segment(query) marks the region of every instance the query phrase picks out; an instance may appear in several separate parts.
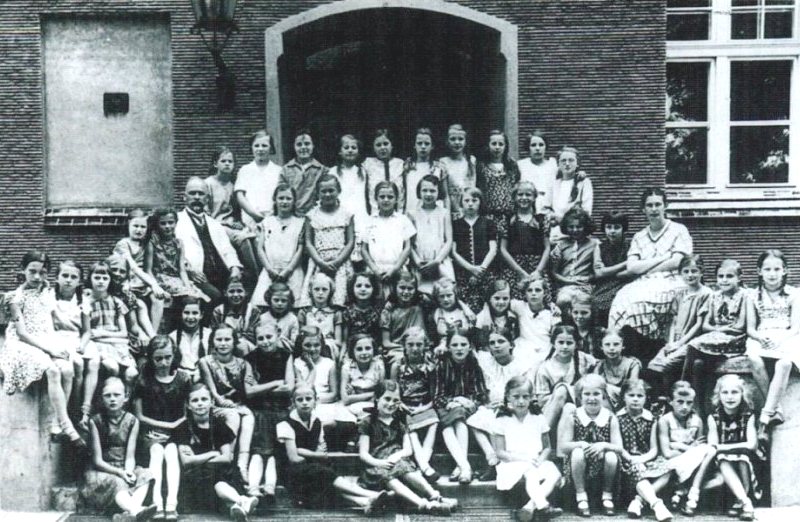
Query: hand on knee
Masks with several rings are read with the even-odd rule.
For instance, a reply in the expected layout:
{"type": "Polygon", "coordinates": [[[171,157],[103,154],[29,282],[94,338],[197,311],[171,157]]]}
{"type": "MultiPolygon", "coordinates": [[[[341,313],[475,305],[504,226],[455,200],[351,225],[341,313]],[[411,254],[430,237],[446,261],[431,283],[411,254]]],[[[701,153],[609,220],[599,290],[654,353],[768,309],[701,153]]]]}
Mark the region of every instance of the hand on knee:
{"type": "Polygon", "coordinates": [[[584,449],[579,447],[575,447],[571,452],[571,453],[570,457],[573,462],[582,462],[585,460],[585,456],[584,449]]]}
{"type": "Polygon", "coordinates": [[[607,451],[604,455],[604,461],[606,465],[612,466],[616,467],[618,463],[618,458],[617,454],[611,451],[607,451]]]}

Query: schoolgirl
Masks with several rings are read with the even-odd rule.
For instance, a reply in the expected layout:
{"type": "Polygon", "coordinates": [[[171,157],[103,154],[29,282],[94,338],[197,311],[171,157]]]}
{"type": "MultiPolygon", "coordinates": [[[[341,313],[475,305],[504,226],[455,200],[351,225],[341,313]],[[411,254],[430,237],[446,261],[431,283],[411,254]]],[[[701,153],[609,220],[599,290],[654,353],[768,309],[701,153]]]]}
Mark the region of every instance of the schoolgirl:
{"type": "Polygon", "coordinates": [[[476,187],[477,169],[477,159],[467,151],[467,132],[461,124],[455,123],[449,126],[447,130],[447,156],[440,157],[439,161],[444,167],[448,175],[448,189],[450,197],[450,209],[454,219],[461,216],[461,193],[466,188],[472,188],[476,187]]]}
{"type": "Polygon", "coordinates": [[[267,216],[273,214],[273,210],[269,204],[279,180],[281,168],[270,160],[270,155],[276,152],[274,143],[270,134],[262,128],[250,136],[250,145],[253,156],[253,161],[241,167],[237,174],[234,189],[234,194],[239,207],[242,212],[241,217],[244,224],[251,230],[256,230],[256,224],[261,222],[267,216]]]}
{"type": "Polygon", "coordinates": [[[319,179],[328,172],[328,168],[324,166],[313,156],[314,150],[314,143],[309,130],[301,129],[294,134],[294,158],[284,165],[281,170],[279,181],[287,184],[295,190],[296,196],[296,211],[299,216],[305,216],[316,204],[319,196],[317,188],[319,179]]]}

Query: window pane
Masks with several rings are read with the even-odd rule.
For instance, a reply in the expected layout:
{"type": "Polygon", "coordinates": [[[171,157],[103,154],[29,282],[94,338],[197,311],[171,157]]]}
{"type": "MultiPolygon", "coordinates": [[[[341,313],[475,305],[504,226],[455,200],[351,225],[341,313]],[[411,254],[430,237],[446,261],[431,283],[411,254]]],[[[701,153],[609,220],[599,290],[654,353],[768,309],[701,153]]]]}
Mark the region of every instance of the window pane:
{"type": "Polygon", "coordinates": [[[732,183],[786,183],[788,179],[789,141],[789,126],[779,126],[739,127],[733,126],[731,130],[731,153],[730,160],[731,170],[730,179],[732,183]]]}
{"type": "Polygon", "coordinates": [[[768,6],[782,6],[780,5],[792,6],[797,1],[795,0],[765,0],[765,5],[768,6]]]}
{"type": "Polygon", "coordinates": [[[667,0],[667,8],[684,8],[709,7],[712,0],[667,0]]]}
{"type": "Polygon", "coordinates": [[[675,41],[696,40],[707,40],[709,37],[710,13],[698,13],[696,14],[668,14],[667,19],[667,40],[675,41]]]}
{"type": "Polygon", "coordinates": [[[707,121],[708,80],[710,64],[706,62],[697,62],[687,63],[673,62],[667,64],[667,98],[666,117],[667,121],[707,121]]]}
{"type": "Polygon", "coordinates": [[[666,184],[701,184],[706,183],[708,139],[708,130],[704,128],[676,128],[667,130],[665,142],[666,146],[666,184]]]}
{"type": "Polygon", "coordinates": [[[788,61],[733,61],[731,65],[731,121],[764,120],[785,120],[789,118],[790,100],[790,85],[792,62],[788,61]]]}
{"type": "Polygon", "coordinates": [[[790,9],[785,11],[769,11],[765,13],[765,17],[764,38],[792,38],[792,23],[793,13],[790,9]]]}
{"type": "Polygon", "coordinates": [[[758,0],[732,0],[732,4],[730,4],[734,7],[749,6],[754,6],[758,5],[758,0]]]}
{"type": "Polygon", "coordinates": [[[757,39],[758,21],[758,17],[756,12],[734,12],[731,16],[731,39],[757,39]]]}

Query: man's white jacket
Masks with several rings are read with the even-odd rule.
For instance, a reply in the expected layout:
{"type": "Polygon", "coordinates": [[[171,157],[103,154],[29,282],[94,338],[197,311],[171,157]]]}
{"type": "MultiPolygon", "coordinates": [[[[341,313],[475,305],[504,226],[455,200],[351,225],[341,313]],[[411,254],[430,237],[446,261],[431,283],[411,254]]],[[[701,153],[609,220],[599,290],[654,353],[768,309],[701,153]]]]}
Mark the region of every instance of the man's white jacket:
{"type": "MultiPolygon", "coordinates": [[[[200,239],[191,218],[185,209],[177,213],[178,217],[175,232],[176,237],[180,239],[183,244],[185,252],[185,258],[189,269],[196,272],[203,272],[204,254],[200,239]]],[[[229,270],[233,267],[238,267],[242,266],[223,226],[205,213],[204,217],[211,240],[224,263],[229,270]]]]}

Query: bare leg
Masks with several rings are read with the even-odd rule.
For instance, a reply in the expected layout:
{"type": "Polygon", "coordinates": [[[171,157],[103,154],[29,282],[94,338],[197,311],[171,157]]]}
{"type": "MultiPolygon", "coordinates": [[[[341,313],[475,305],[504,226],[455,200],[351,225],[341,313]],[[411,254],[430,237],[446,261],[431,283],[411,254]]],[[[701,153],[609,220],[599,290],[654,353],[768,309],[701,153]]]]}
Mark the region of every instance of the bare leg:
{"type": "Polygon", "coordinates": [[[567,389],[563,387],[559,387],[555,391],[543,409],[543,412],[545,419],[550,427],[551,434],[555,432],[563,409],[569,399],[569,395],[567,389]]]}
{"type": "Polygon", "coordinates": [[[178,501],[178,495],[180,483],[180,475],[181,471],[178,453],[177,445],[173,443],[168,443],[164,450],[164,458],[166,466],[167,495],[166,504],[166,509],[174,511],[177,507],[178,501]]]}
{"type": "Polygon", "coordinates": [[[739,462],[738,470],[738,474],[742,483],[743,489],[744,487],[745,494],[749,496],[749,494],[751,487],[749,468],[746,462],[739,462]]]}
{"type": "Polygon", "coordinates": [[[248,494],[255,494],[259,487],[264,474],[264,460],[262,456],[258,454],[253,454],[250,460],[248,470],[248,494]]]}
{"type": "Polygon", "coordinates": [[[155,332],[159,332],[160,330],[163,317],[164,309],[164,302],[163,300],[152,297],[151,301],[150,312],[151,322],[155,332]]]}
{"type": "Polygon", "coordinates": [[[363,488],[354,481],[352,481],[344,477],[337,477],[333,483],[333,485],[340,493],[370,499],[377,497],[379,493],[374,491],[363,488]]]}
{"type": "Polygon", "coordinates": [[[88,430],[88,423],[93,397],[95,393],[99,376],[100,360],[96,358],[86,360],[85,364],[86,370],[86,375],[84,380],[83,399],[81,410],[82,414],[81,427],[88,430]]]}
{"type": "MultiPolygon", "coordinates": [[[[769,379],[763,359],[757,355],[748,355],[747,356],[749,360],[753,377],[756,385],[763,397],[767,398],[769,390],[769,379]]],[[[776,364],[776,372],[777,370],[777,362],[776,364]]]]}
{"type": "Polygon", "coordinates": [[[461,445],[456,434],[454,426],[450,426],[443,428],[442,433],[443,439],[450,454],[456,463],[456,464],[462,471],[470,468],[466,455],[467,455],[466,450],[461,445]]]}
{"type": "Polygon", "coordinates": [[[439,492],[432,487],[424,478],[420,471],[413,471],[402,476],[402,480],[415,490],[415,491],[424,493],[425,497],[429,499],[435,498],[439,496],[439,492]]]}
{"type": "Polygon", "coordinates": [[[231,504],[235,504],[239,502],[245,498],[237,492],[234,488],[225,482],[218,482],[214,485],[214,489],[218,497],[219,498],[231,504]]]}
{"type": "Polygon", "coordinates": [[[418,432],[415,431],[410,433],[410,438],[414,457],[420,469],[424,471],[427,471],[429,467],[429,462],[426,458],[425,450],[420,442],[418,432]]]}
{"type": "Polygon", "coordinates": [[[135,515],[142,510],[143,503],[148,491],[148,483],[141,485],[132,491],[125,490],[118,492],[115,496],[115,503],[124,511],[135,515]]]}
{"type": "Polygon", "coordinates": [[[266,494],[273,495],[275,494],[277,479],[276,461],[274,456],[270,456],[267,460],[265,473],[264,478],[264,489],[266,494]]]}
{"type": "Polygon", "coordinates": [[[699,497],[701,487],[707,471],[716,453],[714,448],[709,447],[707,453],[695,474],[694,478],[693,478],[691,487],[687,496],[687,503],[693,501],[695,508],[699,497]]]}
{"type": "Polygon", "coordinates": [[[139,306],[137,315],[137,319],[139,326],[144,332],[148,338],[151,338],[157,333],[155,329],[149,313],[143,301],[138,300],[139,306]]]}
{"type": "Polygon", "coordinates": [[[63,390],[61,372],[57,363],[51,362],[50,366],[45,373],[47,381],[48,393],[49,399],[63,432],[68,436],[70,440],[79,440],[79,437],[72,424],[68,416],[66,400],[63,390]]]}
{"type": "Polygon", "coordinates": [[[489,440],[487,433],[481,430],[473,429],[472,432],[478,444],[485,456],[487,463],[490,467],[496,466],[499,462],[494,448],[489,440]]]}
{"type": "Polygon", "coordinates": [[[603,480],[603,498],[613,498],[612,492],[616,476],[618,461],[618,457],[616,453],[608,451],[604,455],[603,480]]]}
{"type": "Polygon", "coordinates": [[[101,360],[101,365],[106,372],[110,376],[118,376],[120,371],[120,367],[115,361],[107,359],[101,360]]]}
{"type": "Polygon", "coordinates": [[[130,366],[125,369],[124,374],[124,379],[125,383],[130,390],[132,388],[138,376],[138,369],[134,366],[130,366]]]}
{"type": "Polygon", "coordinates": [[[768,391],[762,413],[774,414],[779,404],[788,383],[792,368],[792,362],[785,359],[781,359],[776,362],[774,374],[773,378],[769,385],[768,391]]]}
{"type": "Polygon", "coordinates": [[[733,494],[738,500],[743,501],[747,499],[747,494],[738,474],[731,463],[726,461],[721,461],[719,464],[719,468],[725,482],[733,494]]]}
{"type": "Polygon", "coordinates": [[[243,477],[247,476],[248,465],[250,449],[254,428],[254,415],[248,410],[247,412],[241,415],[241,421],[240,423],[241,429],[239,437],[239,448],[238,461],[237,463],[243,477]]]}
{"type": "Polygon", "coordinates": [[[424,441],[422,443],[422,449],[424,452],[425,460],[429,463],[430,460],[433,454],[433,448],[435,443],[437,428],[438,424],[433,424],[427,428],[427,430],[424,441]]]}
{"type": "Polygon", "coordinates": [[[551,495],[561,478],[561,475],[555,466],[550,462],[545,462],[538,469],[538,473],[529,472],[525,474],[525,488],[534,509],[545,509],[549,504],[547,498],[551,495]],[[542,474],[544,474],[543,480],[540,480],[542,474]]]}
{"type": "Polygon", "coordinates": [[[67,406],[68,406],[72,392],[75,375],[73,360],[57,359],[56,363],[59,367],[61,374],[61,384],[67,406]]]}
{"type": "Polygon", "coordinates": [[[428,506],[428,502],[419,496],[398,479],[392,479],[387,484],[389,488],[402,498],[416,507],[422,509],[428,506]]]}
{"type": "Polygon", "coordinates": [[[150,459],[149,470],[154,480],[153,487],[153,493],[152,498],[153,502],[159,509],[163,509],[162,487],[162,483],[164,472],[164,447],[160,444],[153,444],[149,450],[150,459]]]}
{"type": "Polygon", "coordinates": [[[571,451],[570,460],[571,473],[575,488],[576,495],[586,494],[585,480],[586,464],[584,453],[584,450],[580,448],[576,448],[571,451]]]}

